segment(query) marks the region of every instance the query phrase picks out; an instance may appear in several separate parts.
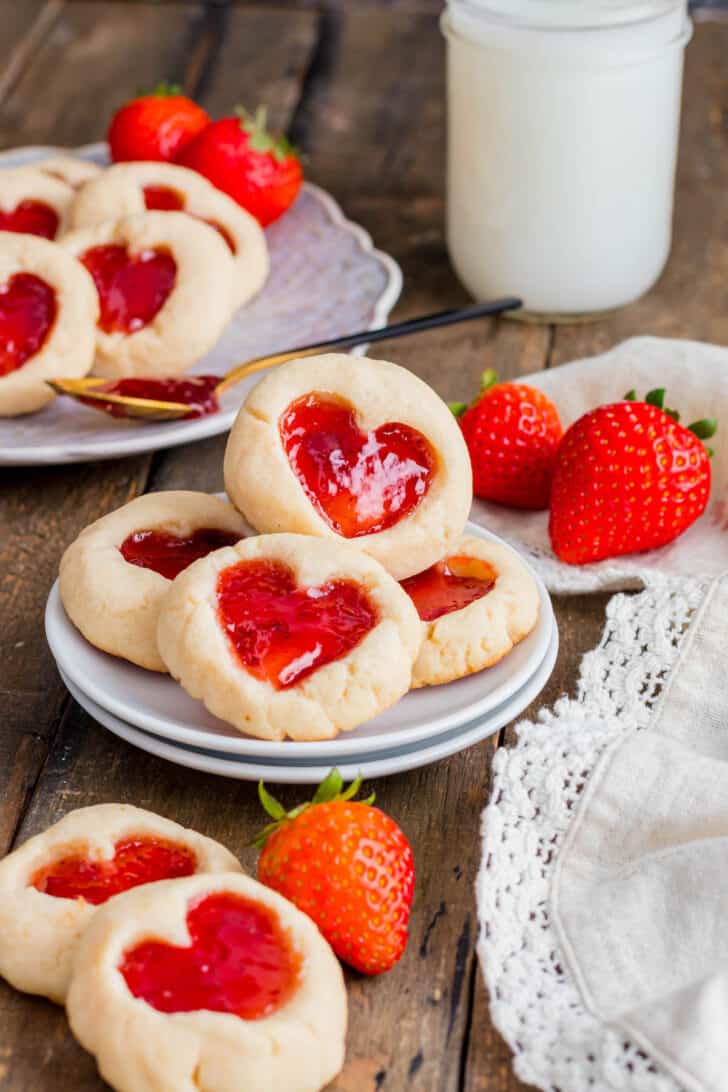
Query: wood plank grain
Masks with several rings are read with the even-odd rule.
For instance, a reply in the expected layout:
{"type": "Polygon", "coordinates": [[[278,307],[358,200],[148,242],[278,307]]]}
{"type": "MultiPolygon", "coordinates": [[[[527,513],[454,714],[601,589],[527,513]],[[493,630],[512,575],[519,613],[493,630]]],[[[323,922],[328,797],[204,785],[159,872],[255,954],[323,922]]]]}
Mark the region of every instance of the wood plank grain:
{"type": "Polygon", "coordinates": [[[444,47],[434,18],[382,9],[374,13],[357,9],[346,14],[330,12],[323,19],[322,45],[293,129],[294,140],[310,156],[310,178],[335,191],[340,200],[351,195],[395,195],[408,201],[418,196],[441,192],[444,167],[444,47]]]}

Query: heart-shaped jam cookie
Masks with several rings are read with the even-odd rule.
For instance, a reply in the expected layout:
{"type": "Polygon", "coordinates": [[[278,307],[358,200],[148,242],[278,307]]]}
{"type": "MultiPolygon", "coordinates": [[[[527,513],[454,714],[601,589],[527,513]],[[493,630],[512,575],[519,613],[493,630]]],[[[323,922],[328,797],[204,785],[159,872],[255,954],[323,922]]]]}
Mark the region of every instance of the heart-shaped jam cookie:
{"type": "Polygon", "coordinates": [[[186,918],[191,944],[186,947],[177,947],[162,941],[147,940],[126,951],[119,968],[131,993],[158,1010],[167,1013],[206,1010],[233,1014],[244,1020],[256,1020],[270,1015],[286,1003],[298,987],[301,960],[275,913],[268,907],[232,892],[208,894],[189,909],[186,918]]]}
{"type": "Polygon", "coordinates": [[[389,422],[369,431],[362,431],[357,422],[355,411],[346,401],[333,395],[313,392],[298,399],[288,406],[279,421],[280,437],[290,465],[310,500],[322,517],[335,532],[347,538],[373,534],[388,529],[412,512],[426,495],[435,474],[436,457],[427,439],[415,429],[403,423],[389,422]]]}
{"type": "Polygon", "coordinates": [[[195,561],[222,547],[234,545],[241,538],[238,534],[215,528],[201,528],[186,536],[179,536],[166,531],[140,530],[128,536],[119,547],[121,554],[127,562],[141,568],[153,570],[169,580],[173,580],[177,575],[195,561]]]}
{"type": "Polygon", "coordinates": [[[19,368],[41,349],[53,326],[57,312],[56,294],[52,287],[41,278],[31,273],[16,273],[0,288],[0,377],[8,374],[19,368]]]}
{"type": "Polygon", "coordinates": [[[497,573],[486,561],[466,556],[452,556],[435,564],[423,572],[401,581],[401,585],[413,601],[422,621],[432,621],[444,615],[464,608],[488,594],[495,585],[497,573]]]}
{"type": "Polygon", "coordinates": [[[93,905],[104,903],[111,897],[136,886],[160,880],[192,875],[196,871],[197,863],[194,853],[184,846],[154,837],[137,836],[116,842],[114,856],[109,860],[92,860],[80,853],[73,853],[58,859],[36,872],[31,881],[31,886],[50,896],[69,899],[81,898],[93,905]]]}
{"type": "Polygon", "coordinates": [[[81,255],[81,261],[92,275],[99,295],[100,305],[99,325],[105,333],[119,332],[130,334],[142,329],[157,315],[175,286],[177,267],[173,256],[165,249],[147,249],[132,256],[124,245],[108,244],[91,248],[81,255]]]}
{"type": "Polygon", "coordinates": [[[52,240],[56,237],[60,218],[53,208],[43,202],[35,200],[23,200],[13,210],[9,211],[0,210],[0,231],[5,231],[37,235],[52,240]]]}
{"type": "Polygon", "coordinates": [[[252,675],[269,683],[277,690],[293,686],[324,665],[344,656],[354,648],[378,622],[378,613],[360,585],[350,580],[335,580],[317,587],[298,587],[292,570],[280,561],[244,560],[223,570],[217,580],[218,618],[238,658],[252,675]]]}

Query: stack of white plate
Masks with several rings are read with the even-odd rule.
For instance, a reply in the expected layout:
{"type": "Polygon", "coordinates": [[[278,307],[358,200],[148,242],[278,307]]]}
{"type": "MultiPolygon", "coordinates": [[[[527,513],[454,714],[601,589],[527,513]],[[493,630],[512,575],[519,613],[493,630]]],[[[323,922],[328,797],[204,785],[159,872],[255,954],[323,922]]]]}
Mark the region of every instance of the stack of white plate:
{"type": "MultiPolygon", "coordinates": [[[[144,670],[108,655],[89,644],[70,622],[61,603],[57,583],[52,589],[46,609],[46,635],[62,677],[73,697],[105,728],[140,749],[183,766],[232,778],[309,784],[318,782],[336,765],[345,778],[383,776],[423,766],[460,751],[494,733],[518,716],[539,694],[552,672],[558,649],[558,633],[548,593],[536,575],[541,602],[539,620],[533,632],[496,666],[449,684],[412,691],[394,707],[353,731],[327,742],[271,742],[244,736],[210,714],[201,703],[189,697],[171,677],[144,670]]],[[[472,524],[468,532],[498,540],[472,524]]]]}

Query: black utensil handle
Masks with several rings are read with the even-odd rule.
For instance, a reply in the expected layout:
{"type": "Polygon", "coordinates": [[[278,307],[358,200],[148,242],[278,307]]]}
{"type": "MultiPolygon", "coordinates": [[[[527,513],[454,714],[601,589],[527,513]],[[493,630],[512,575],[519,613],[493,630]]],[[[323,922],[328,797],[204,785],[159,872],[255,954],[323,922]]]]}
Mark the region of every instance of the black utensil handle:
{"type": "Polygon", "coordinates": [[[514,296],[480,303],[461,308],[451,309],[392,324],[384,327],[364,331],[301,347],[298,352],[308,352],[321,348],[352,348],[360,344],[377,342],[491,315],[517,309],[522,306],[522,301],[514,296]]]}

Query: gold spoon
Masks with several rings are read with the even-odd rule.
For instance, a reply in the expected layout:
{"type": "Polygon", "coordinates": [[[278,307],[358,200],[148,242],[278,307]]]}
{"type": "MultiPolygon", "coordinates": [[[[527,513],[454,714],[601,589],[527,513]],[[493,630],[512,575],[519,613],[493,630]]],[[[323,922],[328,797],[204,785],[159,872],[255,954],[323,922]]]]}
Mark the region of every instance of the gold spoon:
{"type": "MultiPolygon", "coordinates": [[[[315,355],[325,350],[353,348],[358,345],[381,341],[519,308],[523,303],[513,296],[462,308],[448,310],[393,324],[373,330],[363,331],[294,349],[255,358],[238,365],[220,379],[212,393],[215,399],[226,390],[251,374],[299,358],[315,355]]],[[[117,394],[103,389],[113,385],[116,381],[101,377],[85,377],[78,379],[53,378],[45,381],[57,394],[72,397],[109,413],[108,406],[119,407],[118,415],[148,421],[174,420],[190,416],[193,405],[186,403],[117,394]]]]}

